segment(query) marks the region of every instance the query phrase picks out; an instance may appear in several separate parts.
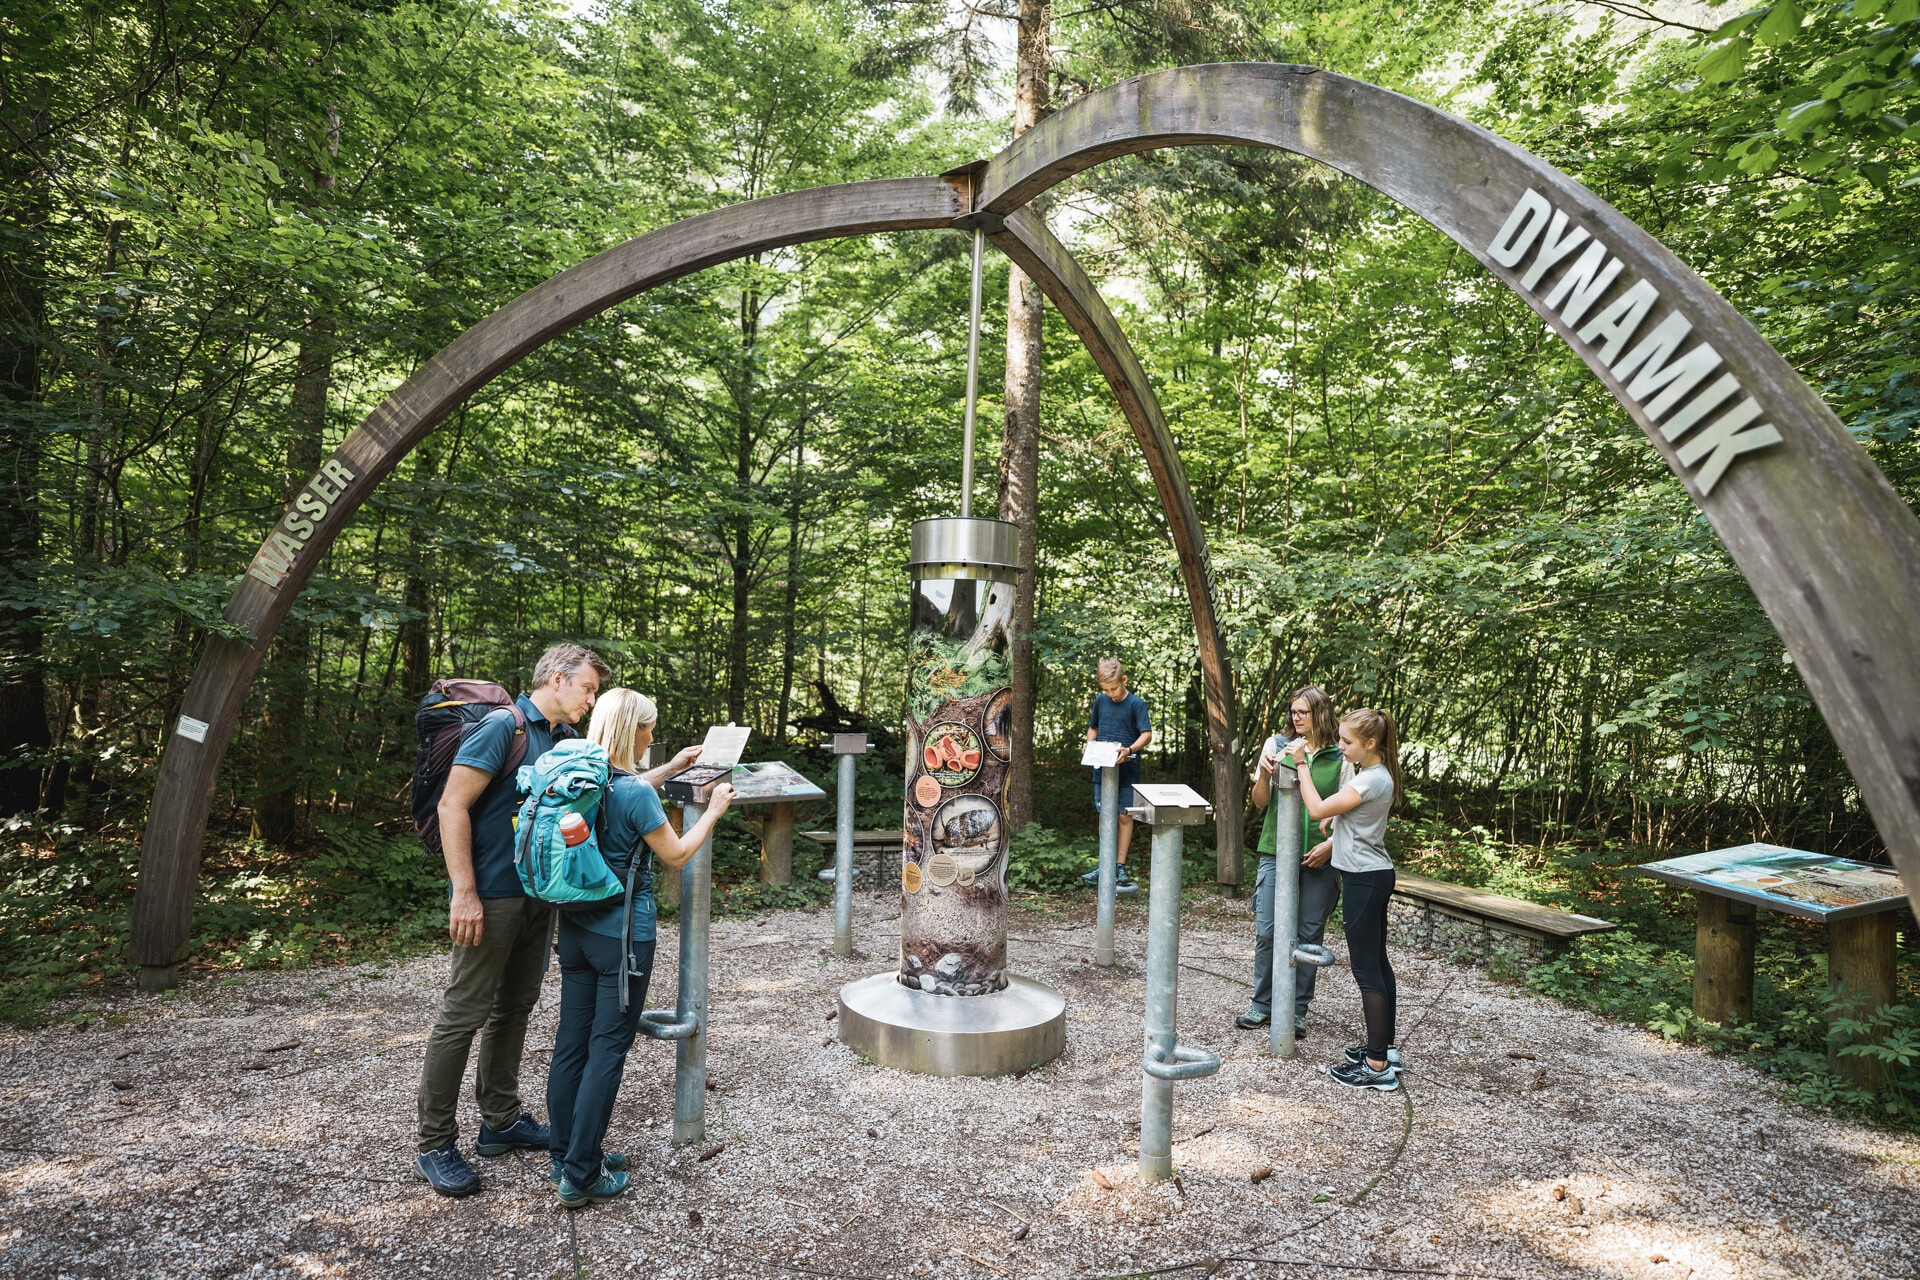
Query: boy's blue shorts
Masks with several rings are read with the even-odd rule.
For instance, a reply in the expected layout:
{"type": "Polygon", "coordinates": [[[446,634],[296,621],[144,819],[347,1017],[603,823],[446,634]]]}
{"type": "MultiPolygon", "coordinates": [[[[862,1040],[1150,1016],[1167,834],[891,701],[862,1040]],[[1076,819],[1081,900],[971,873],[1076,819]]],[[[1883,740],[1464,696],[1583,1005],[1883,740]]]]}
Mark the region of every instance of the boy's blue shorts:
{"type": "MultiPolygon", "coordinates": [[[[1120,776],[1119,802],[1122,813],[1134,805],[1133,785],[1139,781],[1140,770],[1137,759],[1130,759],[1119,766],[1120,776]]],[[[1090,770],[1092,777],[1095,811],[1100,812],[1101,782],[1099,769],[1090,770]]]]}

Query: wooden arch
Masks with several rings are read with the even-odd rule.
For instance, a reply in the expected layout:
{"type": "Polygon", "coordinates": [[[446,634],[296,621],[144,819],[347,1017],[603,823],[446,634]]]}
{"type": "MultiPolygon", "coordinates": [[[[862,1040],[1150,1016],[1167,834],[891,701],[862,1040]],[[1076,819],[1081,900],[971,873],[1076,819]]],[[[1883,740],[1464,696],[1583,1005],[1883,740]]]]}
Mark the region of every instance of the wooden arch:
{"type": "Polygon", "coordinates": [[[150,983],[166,982],[187,947],[202,841],[220,761],[266,647],[315,561],[378,482],[461,401],[528,352],[584,319],[658,284],[750,253],[835,236],[945,227],[973,214],[994,215],[994,243],[1033,275],[1089,347],[1140,438],[1176,539],[1198,633],[1221,814],[1238,816],[1239,777],[1231,680],[1212,605],[1202,533],[1164,417],[1113,318],[1076,264],[1023,206],[1057,182],[1112,157],[1175,145],[1244,144],[1286,149],[1323,162],[1392,196],[1462,245],[1532,306],[1619,399],[1713,524],[1805,677],[1892,854],[1920,903],[1920,586],[1920,523],[1822,400],[1727,301],[1632,221],[1541,159],[1471,123],[1378,87],[1299,65],[1227,64],[1175,69],[1124,82],[1074,102],[985,163],[946,177],[857,183],[767,198],[676,223],[599,255],[519,297],[452,343],[384,401],[334,452],[261,547],[225,614],[246,636],[209,640],[165,749],[146,831],[132,926],[132,957],[150,983]]]}

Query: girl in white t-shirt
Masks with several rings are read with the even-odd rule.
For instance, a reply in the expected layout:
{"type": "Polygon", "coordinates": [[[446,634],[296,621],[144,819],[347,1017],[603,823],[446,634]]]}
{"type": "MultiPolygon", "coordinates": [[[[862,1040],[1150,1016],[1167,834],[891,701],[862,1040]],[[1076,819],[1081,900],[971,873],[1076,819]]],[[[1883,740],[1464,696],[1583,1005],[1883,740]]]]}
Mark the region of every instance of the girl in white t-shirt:
{"type": "Polygon", "coordinates": [[[1332,819],[1332,838],[1314,850],[1331,849],[1331,863],[1340,873],[1350,966],[1361,994],[1367,1032],[1367,1044],[1346,1050],[1346,1061],[1330,1069],[1335,1080],[1350,1087],[1391,1091],[1398,1087],[1399,1053],[1395,1046],[1396,986],[1386,946],[1388,904],[1396,879],[1385,843],[1386,822],[1401,793],[1397,732],[1387,712],[1365,707],[1349,713],[1340,721],[1339,736],[1344,761],[1339,789],[1323,800],[1309,770],[1291,747],[1284,762],[1295,766],[1303,803],[1312,820],[1332,819]]]}

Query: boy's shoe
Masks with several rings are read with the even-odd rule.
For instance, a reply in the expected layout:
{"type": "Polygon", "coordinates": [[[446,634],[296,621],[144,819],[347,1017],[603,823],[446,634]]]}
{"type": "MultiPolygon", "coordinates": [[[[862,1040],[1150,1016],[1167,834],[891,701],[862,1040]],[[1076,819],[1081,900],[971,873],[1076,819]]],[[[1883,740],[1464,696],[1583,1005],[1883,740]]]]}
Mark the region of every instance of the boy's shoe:
{"type": "Polygon", "coordinates": [[[443,1145],[430,1151],[419,1153],[416,1158],[416,1177],[429,1183],[439,1195],[457,1198],[473,1194],[480,1190],[480,1180],[476,1172],[458,1151],[455,1139],[449,1138],[443,1145]]]}
{"type": "Polygon", "coordinates": [[[623,1172],[612,1172],[603,1168],[595,1182],[589,1186],[583,1187],[576,1185],[570,1178],[563,1175],[556,1189],[557,1198],[565,1208],[579,1208],[591,1203],[610,1200],[625,1192],[628,1186],[628,1175],[623,1172]]]}
{"type": "Polygon", "coordinates": [[[1116,885],[1116,891],[1124,893],[1137,891],[1137,887],[1131,878],[1125,864],[1119,864],[1117,868],[1116,885]]]}
{"type": "MultiPolygon", "coordinates": [[[[1347,1064],[1366,1064],[1366,1048],[1364,1044],[1347,1048],[1342,1054],[1347,1064]]],[[[1390,1046],[1386,1053],[1387,1069],[1396,1073],[1402,1069],[1402,1061],[1399,1048],[1390,1046]]]]}
{"type": "Polygon", "coordinates": [[[1236,1028],[1244,1030],[1252,1030],[1267,1026],[1271,1021],[1269,1012],[1251,1008],[1236,1018],[1234,1024],[1236,1028]]]}
{"type": "Polygon", "coordinates": [[[488,1157],[501,1156],[516,1148],[548,1147],[551,1137],[550,1127],[540,1123],[528,1113],[522,1113],[511,1126],[503,1130],[492,1130],[483,1120],[475,1146],[476,1154],[488,1157]]]}
{"type": "Polygon", "coordinates": [[[1334,1080],[1350,1088],[1394,1091],[1399,1088],[1398,1072],[1392,1065],[1382,1071],[1375,1071],[1364,1062],[1358,1063],[1345,1063],[1330,1068],[1330,1074],[1334,1080]]]}
{"type": "MultiPolygon", "coordinates": [[[[628,1161],[625,1153],[615,1152],[603,1152],[602,1171],[621,1172],[627,1168],[628,1161]]],[[[563,1177],[563,1161],[559,1158],[550,1157],[550,1169],[549,1182],[557,1189],[563,1177]]]]}

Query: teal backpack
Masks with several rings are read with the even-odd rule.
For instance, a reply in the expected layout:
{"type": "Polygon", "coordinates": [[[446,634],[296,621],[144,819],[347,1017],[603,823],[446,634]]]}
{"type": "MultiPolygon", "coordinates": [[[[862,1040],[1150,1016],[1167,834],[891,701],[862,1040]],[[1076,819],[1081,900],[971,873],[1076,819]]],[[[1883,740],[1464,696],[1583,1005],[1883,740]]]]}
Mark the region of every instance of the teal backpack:
{"type": "Polygon", "coordinates": [[[518,789],[525,795],[515,825],[515,867],[527,895],[562,910],[598,908],[625,892],[625,886],[610,868],[600,850],[595,829],[597,809],[609,786],[610,762],[603,746],[584,739],[570,739],[557,744],[530,765],[522,765],[517,772],[518,789]],[[579,844],[567,845],[560,824],[568,814],[578,814],[585,824],[586,836],[579,844]]]}

